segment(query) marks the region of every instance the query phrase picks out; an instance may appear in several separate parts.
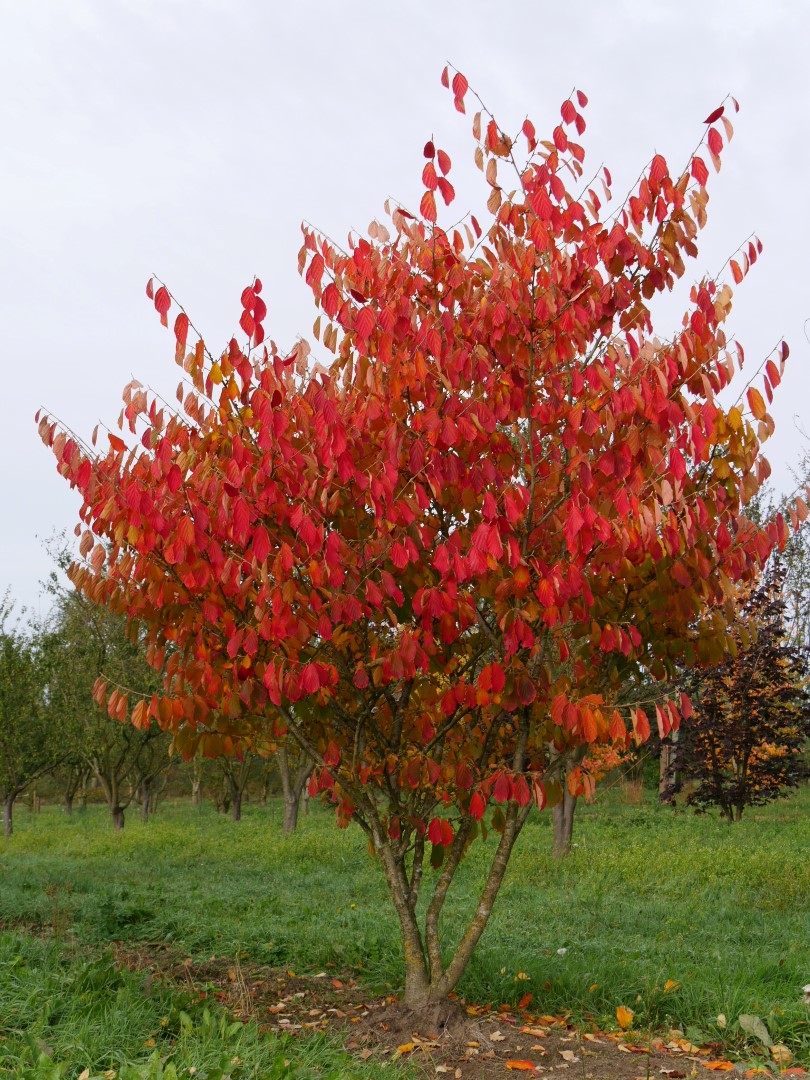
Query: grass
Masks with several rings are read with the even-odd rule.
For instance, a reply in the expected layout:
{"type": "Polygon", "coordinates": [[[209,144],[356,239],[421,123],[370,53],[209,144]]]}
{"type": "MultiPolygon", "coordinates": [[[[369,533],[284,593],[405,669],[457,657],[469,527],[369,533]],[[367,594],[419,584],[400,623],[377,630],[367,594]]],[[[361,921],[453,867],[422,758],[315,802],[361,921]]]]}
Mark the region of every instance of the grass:
{"type": "MultiPolygon", "coordinates": [[[[578,1023],[616,1028],[615,1007],[630,1006],[639,1030],[678,1026],[694,1041],[715,1041],[728,1050],[744,1050],[745,1037],[736,1020],[741,1013],[762,1016],[774,1042],[785,1042],[799,1061],[810,1062],[810,1018],[800,990],[810,979],[808,898],[810,894],[810,789],[794,799],[752,812],[731,828],[717,819],[643,803],[636,807],[612,798],[578,811],[573,855],[560,866],[551,859],[548,815],[533,817],[523,833],[491,922],[459,990],[477,1002],[513,1003],[529,991],[539,1012],[569,1013],[578,1023]]],[[[16,815],[14,838],[0,846],[0,924],[49,927],[74,947],[98,949],[111,941],[169,942],[191,957],[242,955],[252,961],[309,970],[357,968],[374,992],[389,992],[401,986],[401,950],[379,869],[369,856],[360,830],[339,831],[326,810],[314,809],[291,839],[280,836],[279,810],[250,808],[239,825],[209,810],[169,804],[146,826],[131,820],[122,835],[114,836],[100,807],[67,819],[55,808],[16,815]]],[[[86,1053],[98,1065],[119,1046],[141,1047],[169,1006],[126,996],[129,976],[117,975],[115,1002],[123,995],[120,1030],[110,1020],[110,1038],[87,1034],[86,1053]]],[[[452,940],[473,908],[485,852],[472,853],[448,906],[443,929],[452,940]]],[[[3,947],[21,950],[23,973],[35,983],[66,964],[56,945],[15,937],[3,947]]],[[[232,1035],[252,1046],[234,1053],[260,1070],[238,1075],[275,1076],[272,1061],[291,1058],[247,1026],[232,1035]]],[[[75,1031],[77,1022],[66,1003],[51,1031],[75,1031]]],[[[19,1035],[0,1043],[0,1056],[21,1052],[19,1035]]],[[[316,1040],[315,1055],[338,1052],[316,1040]]]]}

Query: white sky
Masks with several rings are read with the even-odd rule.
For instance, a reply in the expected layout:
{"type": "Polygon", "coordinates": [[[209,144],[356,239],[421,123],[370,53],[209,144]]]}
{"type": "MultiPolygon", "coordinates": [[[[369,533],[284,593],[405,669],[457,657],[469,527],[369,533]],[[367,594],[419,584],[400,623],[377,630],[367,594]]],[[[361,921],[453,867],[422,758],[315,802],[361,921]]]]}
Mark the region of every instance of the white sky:
{"type": "MultiPolygon", "coordinates": [[[[808,185],[810,181],[810,7],[796,0],[630,0],[386,2],[212,0],[0,0],[0,340],[5,412],[0,431],[0,587],[34,612],[48,610],[38,586],[51,567],[41,541],[55,530],[73,530],[79,505],[37,435],[32,416],[42,404],[85,438],[99,418],[112,425],[120,409],[120,391],[133,374],[171,400],[180,374],[173,361],[173,342],[143,294],[152,271],[166,281],[215,348],[236,330],[241,289],[258,274],[269,309],[267,333],[283,345],[309,335],[316,312],[295,267],[303,218],[342,241],[351,227],[364,230],[389,194],[415,208],[421,194],[422,145],[431,134],[451,154],[458,199],[441,223],[483,203],[467,118],[457,114],[438,80],[446,59],[462,70],[504,127],[517,129],[527,113],[543,135],[558,121],[560,104],[575,85],[589,95],[586,166],[609,165],[617,197],[623,194],[656,149],[678,168],[704,131],[702,120],[731,91],[742,106],[720,176],[710,178],[710,222],[693,275],[715,270],[753,230],[766,245],[762,258],[736,294],[734,327],[753,369],[783,334],[792,346],[788,370],[773,406],[778,432],[766,449],[779,487],[791,487],[789,470],[810,445],[796,426],[810,428],[808,346],[802,326],[810,314],[808,185]]],[[[672,318],[658,328],[667,337],[678,323],[672,318]]]]}

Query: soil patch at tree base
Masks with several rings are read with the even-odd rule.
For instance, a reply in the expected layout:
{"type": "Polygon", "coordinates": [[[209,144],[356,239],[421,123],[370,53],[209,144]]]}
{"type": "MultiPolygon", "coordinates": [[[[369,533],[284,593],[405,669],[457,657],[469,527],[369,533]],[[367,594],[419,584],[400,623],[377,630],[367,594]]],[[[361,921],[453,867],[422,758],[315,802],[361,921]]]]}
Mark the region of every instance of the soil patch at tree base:
{"type": "Polygon", "coordinates": [[[746,1065],[723,1060],[712,1049],[693,1046],[676,1030],[651,1036],[647,1033],[585,1031],[570,1024],[566,1018],[539,1014],[528,1008],[479,1006],[456,999],[413,1011],[393,997],[374,998],[353,974],[336,973],[332,970],[305,975],[255,964],[241,958],[213,957],[203,962],[183,958],[168,946],[115,946],[116,959],[129,969],[143,972],[146,980],[159,978],[184,987],[200,999],[213,999],[239,1019],[255,1019],[262,1028],[294,1037],[311,1031],[331,1034],[361,1061],[403,1059],[427,1077],[451,1077],[455,1080],[493,1080],[511,1075],[553,1075],[572,1080],[678,1080],[682,1078],[707,1078],[718,1073],[745,1076],[746,1065]]]}

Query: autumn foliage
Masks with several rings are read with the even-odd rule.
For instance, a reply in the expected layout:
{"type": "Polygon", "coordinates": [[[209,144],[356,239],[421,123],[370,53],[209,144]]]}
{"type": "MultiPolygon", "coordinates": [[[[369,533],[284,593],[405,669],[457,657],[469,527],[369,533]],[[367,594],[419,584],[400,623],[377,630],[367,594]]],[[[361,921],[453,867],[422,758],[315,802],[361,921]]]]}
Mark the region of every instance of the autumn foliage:
{"type": "Polygon", "coordinates": [[[690,673],[687,684],[696,712],[677,748],[678,767],[697,784],[688,794],[688,803],[700,806],[717,806],[729,821],[740,819],[746,807],[761,805],[785,795],[810,774],[805,758],[810,732],[810,695],[807,690],[808,649],[789,641],[784,592],[785,568],[774,564],[757,587],[747,587],[741,600],[739,614],[732,627],[736,647],[733,655],[720,665],[690,673]]]}
{"type": "MultiPolygon", "coordinates": [[[[530,810],[560,800],[562,776],[576,795],[593,786],[579,749],[624,749],[649,737],[651,718],[664,736],[690,711],[686,698],[612,704],[636,672],[662,682],[677,665],[721,661],[730,645],[726,610],[735,582],[754,580],[786,529],[781,519],[759,528],[743,510],[768,473],[759,445],[773,429],[761,391],[751,386],[742,405],[723,408],[715,396],[731,382],[743,350],[729,356],[725,330],[733,289],[760,251],[753,241],[729,265],[726,279],[692,284],[682,326],[667,340],[654,335],[649,302],[684,276],[706,218],[708,159],[717,168],[730,127],[722,107],[713,114],[697,153],[675,174],[657,153],[622,206],[608,214],[610,173],[583,183],[584,93],[567,99],[545,139],[528,118],[513,138],[482,108],[473,117],[474,158],[487,186],[487,217],[446,229],[438,223],[441,207],[454,199],[450,157],[431,141],[425,145],[419,213],[395,205],[346,251],[306,227],[299,265],[320,312],[313,332],[324,350],[316,363],[304,341],[285,355],[263,333],[267,311],[258,279],[241,293],[241,332],[219,356],[210,355],[182,308],[173,320],[177,360],[184,372],[175,412],[136,382],[126,388],[120,430],[93,450],[46,415],[39,427],[63,474],[82,494],[80,554],[71,577],[82,594],[144,623],[153,664],[164,672],[164,691],[134,703],[116,688],[98,686],[113,714],[141,725],[156,717],[184,755],[232,753],[257,733],[279,745],[291,739],[316,761],[311,790],[328,793],[342,825],[356,820],[380,858],[403,931],[409,1003],[440,999],[454,987],[488,918],[513,845],[530,810]],[[438,921],[452,877],[472,839],[498,833],[479,904],[462,939],[443,952],[438,921]],[[423,925],[415,911],[427,857],[437,870],[423,925]]],[[[178,304],[164,285],[151,281],[147,291],[165,325],[178,304]]],[[[444,72],[457,109],[464,113],[472,98],[463,75],[444,72]]],[[[779,380],[788,349],[781,347],[763,375],[767,398],[779,380]]]]}

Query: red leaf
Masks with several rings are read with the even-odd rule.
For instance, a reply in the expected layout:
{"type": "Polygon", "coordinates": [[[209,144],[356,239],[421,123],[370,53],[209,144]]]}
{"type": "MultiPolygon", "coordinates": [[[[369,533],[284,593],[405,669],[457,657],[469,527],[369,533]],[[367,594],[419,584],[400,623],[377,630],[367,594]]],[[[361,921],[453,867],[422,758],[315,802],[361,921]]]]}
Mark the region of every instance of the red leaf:
{"type": "Polygon", "coordinates": [[[339,292],[334,283],[330,282],[324,290],[321,296],[321,307],[330,319],[334,318],[340,306],[341,297],[339,292]]]}
{"type": "Polygon", "coordinates": [[[512,785],[508,776],[504,773],[500,773],[497,777],[493,786],[493,797],[497,802],[502,803],[506,801],[510,798],[512,785]]]}
{"type": "Polygon", "coordinates": [[[175,321],[174,330],[175,335],[178,345],[185,349],[188,334],[189,322],[188,316],[182,311],[177,317],[175,321]]]}
{"type": "Polygon", "coordinates": [[[448,174],[451,168],[451,160],[447,153],[440,149],[437,154],[437,162],[440,170],[444,175],[448,174]]]}
{"type": "Polygon", "coordinates": [[[573,123],[577,114],[576,109],[572,101],[568,99],[561,105],[561,112],[562,120],[567,124],[573,123]]]}
{"type": "Polygon", "coordinates": [[[577,93],[577,97],[580,107],[584,108],[588,103],[588,99],[585,93],[578,89],[577,93]]]}
{"type": "Polygon", "coordinates": [[[171,306],[171,298],[165,286],[161,286],[155,294],[154,299],[155,307],[161,318],[162,325],[168,326],[167,314],[171,306]]]}
{"type": "Polygon", "coordinates": [[[147,283],[146,288],[146,294],[149,299],[152,300],[154,299],[153,283],[154,279],[150,278],[147,283]]]}
{"type": "Polygon", "coordinates": [[[480,820],[483,816],[486,807],[486,803],[480,792],[475,792],[470,800],[468,811],[470,816],[475,820],[480,820]]]}
{"type": "Polygon", "coordinates": [[[723,147],[723,141],[719,131],[715,128],[710,128],[708,134],[708,147],[713,154],[718,155],[723,147]]]}
{"type": "Polygon", "coordinates": [[[705,119],[704,124],[708,125],[712,124],[722,116],[724,112],[724,106],[721,105],[709,114],[709,116],[705,119]]]}
{"type": "Polygon", "coordinates": [[[436,223],[437,217],[435,198],[432,191],[426,191],[423,196],[420,203],[420,213],[426,220],[432,223],[436,223]]]}
{"type": "Polygon", "coordinates": [[[449,73],[448,68],[449,67],[445,66],[442,72],[441,77],[441,83],[444,87],[449,88],[449,73]]]}
{"type": "Polygon", "coordinates": [[[432,161],[428,161],[423,168],[422,177],[422,184],[430,191],[434,191],[437,186],[437,176],[435,168],[432,161]]]}
{"type": "Polygon", "coordinates": [[[458,71],[454,76],[452,82],[452,88],[454,95],[457,99],[463,99],[463,98],[467,92],[469,84],[465,76],[458,71]]]}
{"type": "Polygon", "coordinates": [[[662,155],[656,154],[652,160],[650,168],[650,176],[656,183],[660,184],[668,174],[668,169],[667,164],[662,155]]]}
{"type": "Polygon", "coordinates": [[[358,312],[355,319],[354,328],[358,336],[363,339],[368,339],[375,328],[376,322],[373,310],[369,307],[365,307],[358,312]]]}
{"type": "Polygon", "coordinates": [[[441,176],[437,180],[439,190],[446,205],[449,205],[455,197],[455,191],[452,185],[445,177],[441,176]]]}
{"type": "Polygon", "coordinates": [[[429,159],[433,159],[435,155],[435,146],[432,140],[429,140],[425,145],[423,151],[424,156],[429,159]]]}
{"type": "Polygon", "coordinates": [[[700,157],[696,156],[692,159],[691,170],[691,175],[701,186],[705,187],[709,177],[708,168],[700,157]]]}

